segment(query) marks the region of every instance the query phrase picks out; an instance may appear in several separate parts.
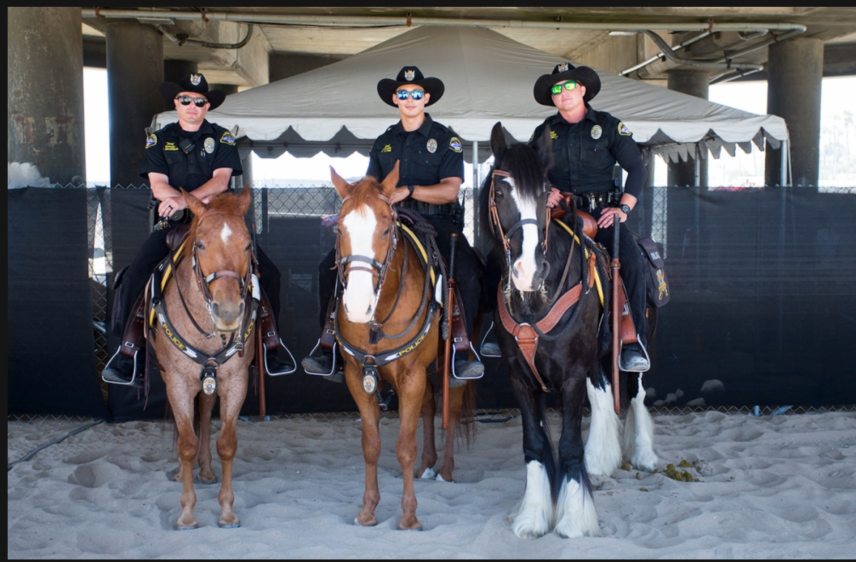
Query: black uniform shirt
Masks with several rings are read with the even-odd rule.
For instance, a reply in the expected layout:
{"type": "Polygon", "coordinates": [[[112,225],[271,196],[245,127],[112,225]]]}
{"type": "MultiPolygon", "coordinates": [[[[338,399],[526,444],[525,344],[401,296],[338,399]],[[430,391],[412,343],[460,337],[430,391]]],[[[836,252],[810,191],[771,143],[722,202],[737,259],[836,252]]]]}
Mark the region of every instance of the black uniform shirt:
{"type": "Polygon", "coordinates": [[[400,159],[398,187],[412,185],[436,185],[444,178],[455,177],[463,179],[464,170],[462,144],[459,138],[447,127],[436,122],[426,112],[424,123],[417,130],[410,132],[404,130],[400,121],[386,130],[374,143],[369,155],[370,159],[367,174],[376,177],[380,182],[394,169],[395,161],[400,159]]]}
{"type": "Polygon", "coordinates": [[[578,123],[570,124],[558,113],[548,118],[538,126],[529,141],[530,147],[534,145],[549,124],[551,132],[554,163],[549,172],[549,181],[561,191],[578,194],[593,191],[610,191],[613,185],[613,170],[616,160],[628,173],[624,192],[638,198],[647,176],[642,157],[629,129],[620,121],[607,112],[594,110],[590,105],[586,104],[588,110],[584,119],[578,123]]]}
{"type": "Polygon", "coordinates": [[[142,177],[148,179],[148,173],[153,172],[164,174],[169,177],[169,184],[175,188],[181,187],[188,191],[196,189],[211,179],[215,170],[221,168],[231,168],[233,176],[242,175],[242,167],[233,135],[227,129],[204,120],[198,131],[193,132],[183,131],[177,122],[170,124],[148,136],[140,173],[142,177]],[[185,138],[194,143],[192,154],[186,154],[180,145],[185,138]]]}

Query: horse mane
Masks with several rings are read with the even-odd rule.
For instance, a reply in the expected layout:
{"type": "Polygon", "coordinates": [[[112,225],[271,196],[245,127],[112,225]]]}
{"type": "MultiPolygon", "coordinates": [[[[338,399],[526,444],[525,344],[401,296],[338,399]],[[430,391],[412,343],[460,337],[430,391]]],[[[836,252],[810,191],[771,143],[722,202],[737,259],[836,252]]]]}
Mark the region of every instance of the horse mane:
{"type": "Polygon", "coordinates": [[[381,201],[382,192],[381,184],[374,176],[366,176],[353,185],[349,193],[349,198],[353,200],[358,207],[362,203],[372,207],[381,201]]]}
{"type": "MultiPolygon", "coordinates": [[[[227,190],[214,197],[206,206],[209,211],[214,210],[228,214],[235,214],[243,217],[240,207],[239,194],[227,190]]],[[[190,239],[195,239],[199,217],[194,215],[190,229],[190,239]]]]}

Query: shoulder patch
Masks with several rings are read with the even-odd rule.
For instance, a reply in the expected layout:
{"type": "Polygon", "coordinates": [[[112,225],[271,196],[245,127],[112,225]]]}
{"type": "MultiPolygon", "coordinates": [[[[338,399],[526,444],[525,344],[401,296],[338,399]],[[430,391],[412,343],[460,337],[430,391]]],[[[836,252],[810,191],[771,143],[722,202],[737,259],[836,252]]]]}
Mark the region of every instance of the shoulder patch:
{"type": "Polygon", "coordinates": [[[618,131],[620,135],[625,136],[632,136],[632,132],[629,129],[623,122],[619,122],[618,127],[618,131]]]}
{"type": "Polygon", "coordinates": [[[145,148],[147,149],[157,145],[157,137],[155,134],[151,133],[147,135],[145,148]]]}
{"type": "Polygon", "coordinates": [[[462,152],[462,144],[459,138],[453,135],[450,140],[450,149],[455,152],[460,153],[462,152]]]}
{"type": "Polygon", "coordinates": [[[392,148],[390,144],[386,144],[380,151],[381,153],[385,153],[392,152],[392,148]]]}
{"type": "Polygon", "coordinates": [[[535,135],[534,131],[530,136],[528,142],[529,143],[531,143],[534,139],[535,135]]]}
{"type": "Polygon", "coordinates": [[[227,130],[223,134],[220,139],[221,143],[233,146],[235,145],[235,139],[231,132],[227,130]]]}
{"type": "Polygon", "coordinates": [[[550,134],[550,138],[553,139],[557,139],[559,138],[557,134],[554,130],[551,129],[550,134]]]}

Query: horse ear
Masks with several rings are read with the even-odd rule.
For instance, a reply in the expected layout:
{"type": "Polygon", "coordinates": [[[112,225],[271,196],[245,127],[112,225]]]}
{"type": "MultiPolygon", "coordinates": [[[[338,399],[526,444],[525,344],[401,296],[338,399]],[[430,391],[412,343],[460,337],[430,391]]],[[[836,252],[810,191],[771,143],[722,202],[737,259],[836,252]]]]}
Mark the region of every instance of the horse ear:
{"type": "Polygon", "coordinates": [[[347,195],[349,185],[347,181],[338,174],[332,166],[330,166],[332,183],[333,183],[339,195],[344,199],[347,195]]]}
{"type": "Polygon", "coordinates": [[[249,207],[252,198],[251,191],[249,183],[246,183],[242,191],[238,195],[238,202],[240,206],[241,211],[241,215],[245,215],[249,207]]]}
{"type": "Polygon", "coordinates": [[[385,178],[381,185],[381,190],[385,197],[390,198],[399,181],[399,161],[397,160],[393,168],[385,178]]]}
{"type": "Polygon", "coordinates": [[[179,188],[189,209],[195,216],[199,217],[207,210],[208,206],[199,199],[190,193],[186,191],[182,188],[179,188]]]}
{"type": "Polygon", "coordinates": [[[491,149],[495,159],[495,162],[498,162],[507,149],[507,146],[503,129],[501,122],[497,122],[492,129],[491,133],[490,142],[491,149]]]}
{"type": "Polygon", "coordinates": [[[548,124],[538,139],[536,143],[535,149],[543,165],[545,170],[549,170],[553,164],[552,135],[552,130],[548,124]]]}

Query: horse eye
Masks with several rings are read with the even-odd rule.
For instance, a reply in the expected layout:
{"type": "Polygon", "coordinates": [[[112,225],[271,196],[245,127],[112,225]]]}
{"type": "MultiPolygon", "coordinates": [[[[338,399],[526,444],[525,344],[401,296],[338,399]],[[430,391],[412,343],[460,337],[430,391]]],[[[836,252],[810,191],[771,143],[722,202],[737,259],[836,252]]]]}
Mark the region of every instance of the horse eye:
{"type": "Polygon", "coordinates": [[[204,244],[200,241],[197,240],[195,243],[195,247],[198,249],[203,250],[205,250],[205,248],[204,244]]]}
{"type": "Polygon", "coordinates": [[[501,190],[497,189],[496,191],[495,189],[495,197],[498,199],[502,199],[503,197],[503,193],[501,190]]]}
{"type": "Polygon", "coordinates": [[[386,237],[389,235],[390,231],[390,229],[388,228],[384,231],[383,236],[386,237]]]}
{"type": "Polygon", "coordinates": [[[252,246],[252,242],[248,243],[245,249],[245,251],[250,251],[250,250],[252,246]]]}

